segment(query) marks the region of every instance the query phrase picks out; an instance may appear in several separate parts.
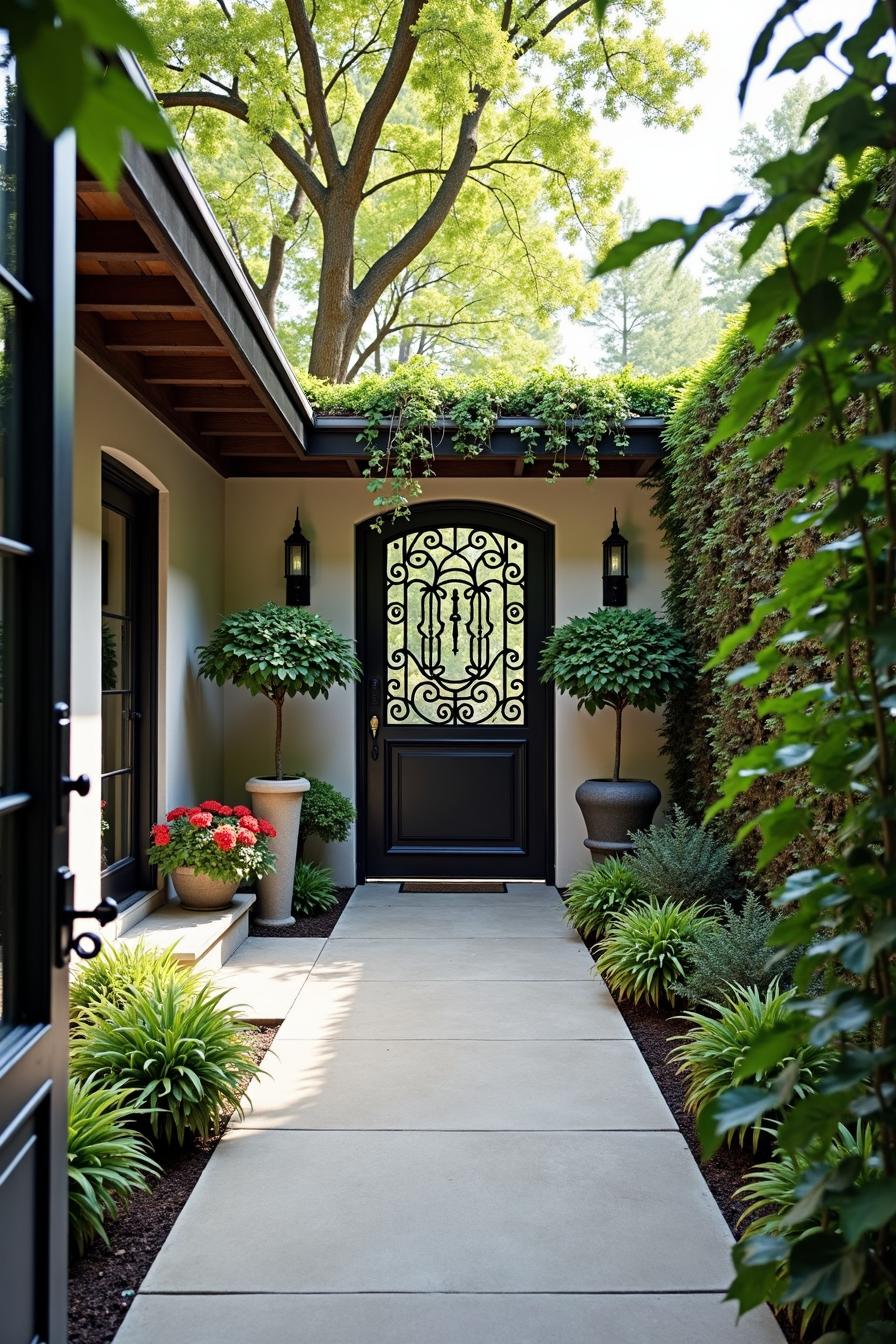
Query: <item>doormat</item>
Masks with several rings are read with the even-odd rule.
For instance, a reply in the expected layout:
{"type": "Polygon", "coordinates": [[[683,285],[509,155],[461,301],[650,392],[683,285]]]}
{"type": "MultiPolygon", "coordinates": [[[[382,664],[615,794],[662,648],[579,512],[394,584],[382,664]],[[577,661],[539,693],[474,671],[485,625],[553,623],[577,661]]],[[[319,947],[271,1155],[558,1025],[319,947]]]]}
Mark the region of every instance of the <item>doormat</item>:
{"type": "Polygon", "coordinates": [[[401,884],[399,894],[429,893],[434,894],[506,894],[507,888],[504,882],[456,882],[406,881],[401,884]]]}

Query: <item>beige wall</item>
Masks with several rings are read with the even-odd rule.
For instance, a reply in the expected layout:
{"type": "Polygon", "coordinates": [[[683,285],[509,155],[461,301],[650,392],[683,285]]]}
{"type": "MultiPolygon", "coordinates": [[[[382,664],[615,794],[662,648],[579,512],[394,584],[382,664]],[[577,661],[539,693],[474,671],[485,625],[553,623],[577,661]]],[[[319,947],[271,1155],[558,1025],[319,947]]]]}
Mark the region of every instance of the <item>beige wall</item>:
{"type": "Polygon", "coordinates": [[[74,775],[85,771],[95,783],[87,799],[72,798],[71,864],[77,875],[79,905],[93,904],[99,897],[100,821],[101,480],[101,456],[106,452],[152,483],[160,491],[160,646],[158,719],[159,733],[159,811],[177,802],[198,801],[220,787],[223,769],[221,695],[218,689],[196,679],[195,648],[212,631],[224,607],[224,482],[214,471],[134,399],[81,354],[77,361],[73,520],[72,611],[72,705],[71,764],[74,775]]]}
{"type": "MultiPolygon", "coordinates": [[[[303,529],[312,542],[312,606],[345,634],[354,635],[354,527],[372,513],[366,481],[232,480],[226,483],[226,604],[231,610],[283,598],[282,540],[291,529],[296,504],[301,508],[303,529]]],[[[659,608],[666,564],[654,521],[650,516],[651,496],[634,480],[605,480],[591,484],[567,479],[551,485],[535,480],[425,481],[423,500],[478,499],[509,505],[542,517],[556,526],[556,614],[558,622],[594,609],[601,602],[601,543],[610,527],[614,505],[630,545],[629,606],[659,608]]],[[[610,710],[591,720],[566,698],[558,697],[556,709],[557,879],[562,883],[585,862],[584,827],[572,795],[581,779],[612,772],[613,722],[610,710]]],[[[285,763],[287,770],[305,769],[326,778],[354,798],[355,791],[355,694],[337,690],[325,701],[295,700],[286,706],[285,763]]],[[[273,707],[229,687],[224,693],[227,792],[235,797],[248,776],[272,771],[273,707]]],[[[649,776],[665,787],[656,715],[628,710],[624,727],[623,771],[631,776],[649,776]]],[[[313,854],[331,866],[342,885],[354,880],[354,840],[313,854]]]]}

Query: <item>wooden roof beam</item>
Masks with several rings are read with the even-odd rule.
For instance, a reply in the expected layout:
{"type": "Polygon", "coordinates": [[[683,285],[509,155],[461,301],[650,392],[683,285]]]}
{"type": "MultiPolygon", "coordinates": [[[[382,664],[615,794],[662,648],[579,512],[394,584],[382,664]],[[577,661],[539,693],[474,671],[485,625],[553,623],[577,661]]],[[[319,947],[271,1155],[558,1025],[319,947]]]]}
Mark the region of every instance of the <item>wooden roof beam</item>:
{"type": "Polygon", "coordinates": [[[173,276],[113,276],[77,275],[76,280],[76,310],[83,312],[113,312],[117,310],[139,313],[158,312],[195,314],[199,311],[184,289],[173,276]]]}
{"type": "Polygon", "coordinates": [[[104,337],[107,348],[116,351],[130,351],[147,354],[157,353],[210,354],[221,354],[226,353],[221,342],[205,322],[149,320],[135,320],[131,321],[111,320],[104,323],[104,337]]]}
{"type": "Polygon", "coordinates": [[[159,253],[142,228],[134,220],[113,220],[79,219],[76,228],[76,250],[79,256],[93,261],[126,260],[140,261],[158,259],[159,253]]]}
{"type": "Polygon", "coordinates": [[[149,384],[167,384],[187,386],[203,386],[214,387],[232,385],[246,385],[247,379],[229,358],[212,356],[190,357],[150,356],[144,360],[144,379],[149,384]]]}

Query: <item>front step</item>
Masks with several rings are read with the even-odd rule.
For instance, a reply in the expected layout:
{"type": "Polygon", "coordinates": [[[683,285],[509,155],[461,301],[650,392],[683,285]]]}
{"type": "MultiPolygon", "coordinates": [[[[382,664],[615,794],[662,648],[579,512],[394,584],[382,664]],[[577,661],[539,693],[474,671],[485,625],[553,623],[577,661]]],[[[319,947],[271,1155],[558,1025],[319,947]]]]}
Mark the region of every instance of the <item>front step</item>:
{"type": "Polygon", "coordinates": [[[158,908],[120,935],[117,941],[134,943],[142,939],[147,946],[162,950],[172,949],[177,960],[191,966],[211,970],[221,967],[248,936],[250,911],[256,900],[255,893],[237,893],[230,907],[219,911],[194,911],[185,909],[178,901],[171,901],[158,908]]]}

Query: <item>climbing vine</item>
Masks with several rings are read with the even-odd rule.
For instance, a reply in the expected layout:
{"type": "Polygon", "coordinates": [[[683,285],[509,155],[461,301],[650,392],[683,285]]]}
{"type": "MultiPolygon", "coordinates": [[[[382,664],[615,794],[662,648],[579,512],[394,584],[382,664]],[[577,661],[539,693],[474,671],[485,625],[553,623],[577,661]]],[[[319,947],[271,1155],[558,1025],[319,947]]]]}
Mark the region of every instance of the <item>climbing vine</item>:
{"type": "Polygon", "coordinates": [[[436,445],[445,433],[444,420],[453,424],[453,452],[467,460],[487,452],[498,417],[516,417],[538,421],[513,429],[520,439],[524,463],[547,462],[547,481],[556,481],[574,459],[586,462],[588,480],[599,474],[599,444],[609,437],[623,453],[626,447],[625,420],[634,415],[667,415],[683,378],[677,375],[659,379],[625,373],[588,377],[563,370],[539,371],[519,380],[506,375],[457,378],[440,377],[432,365],[423,359],[413,359],[385,378],[371,373],[346,386],[309,379],[304,384],[314,407],[320,413],[356,415],[367,421],[357,437],[368,455],[364,472],[376,506],[398,517],[407,516],[412,501],[422,493],[422,480],[435,475],[436,445]]]}

